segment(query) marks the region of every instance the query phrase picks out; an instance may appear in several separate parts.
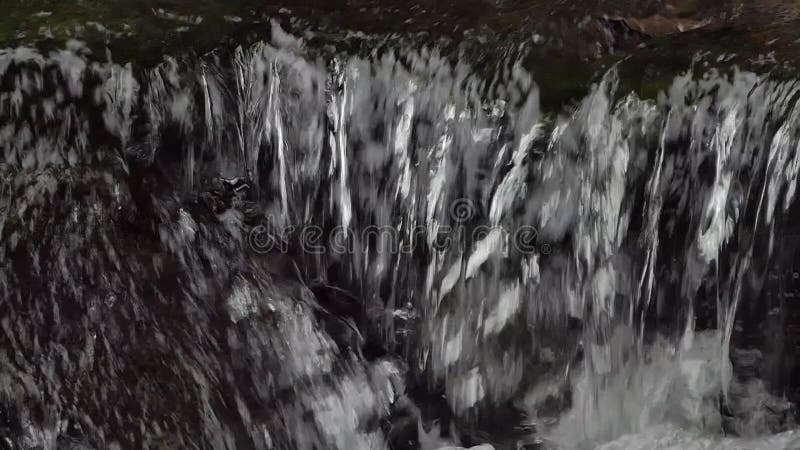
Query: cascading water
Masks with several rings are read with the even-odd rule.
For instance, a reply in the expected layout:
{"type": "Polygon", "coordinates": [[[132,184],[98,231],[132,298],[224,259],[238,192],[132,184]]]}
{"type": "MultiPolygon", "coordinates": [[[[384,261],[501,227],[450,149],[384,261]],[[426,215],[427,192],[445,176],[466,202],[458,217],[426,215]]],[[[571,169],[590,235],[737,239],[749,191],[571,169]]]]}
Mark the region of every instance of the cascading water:
{"type": "MultiPolygon", "coordinates": [[[[525,48],[518,48],[489,71],[427,47],[349,53],[317,51],[273,24],[272,42],[191,59],[170,59],[141,73],[128,65],[92,62],[79,42],[46,56],[25,47],[0,53],[0,140],[2,163],[0,319],[0,433],[11,448],[178,448],[410,448],[488,442],[502,448],[539,440],[566,448],[582,448],[655,429],[663,448],[686,446],[686,435],[708,448],[737,448],[738,441],[712,438],[724,429],[747,436],[786,429],[791,406],[778,387],[748,373],[745,354],[730,349],[745,327],[736,320],[745,302],[764,302],[770,277],[796,248],[785,239],[797,212],[793,205],[800,162],[800,84],[742,71],[687,71],[653,100],[620,90],[616,68],[609,69],[580,102],[562,111],[542,111],[535,79],[524,65],[525,48]],[[422,429],[413,444],[403,433],[429,410],[446,411],[459,426],[444,437],[422,429]]],[[[778,448],[791,448],[794,433],[772,437],[778,448]]],[[[636,436],[614,448],[634,448],[636,436]]]]}

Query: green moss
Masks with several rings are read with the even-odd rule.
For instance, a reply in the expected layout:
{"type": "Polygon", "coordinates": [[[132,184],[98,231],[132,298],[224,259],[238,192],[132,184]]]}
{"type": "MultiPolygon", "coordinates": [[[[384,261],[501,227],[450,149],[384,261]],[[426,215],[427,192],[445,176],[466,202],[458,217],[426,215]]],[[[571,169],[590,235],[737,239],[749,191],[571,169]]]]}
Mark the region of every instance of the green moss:
{"type": "Polygon", "coordinates": [[[18,2],[0,18],[0,48],[27,45],[46,50],[63,47],[64,43],[71,39],[83,40],[96,56],[104,58],[107,47],[116,59],[131,61],[158,59],[164,54],[206,49],[215,44],[253,29],[258,24],[253,15],[252,0],[237,0],[227,1],[201,0],[192,2],[156,0],[86,0],[66,1],[33,0],[18,2]]]}
{"type": "MultiPolygon", "coordinates": [[[[474,40],[475,55],[470,62],[490,61],[522,43],[530,46],[533,35],[542,40],[525,63],[539,85],[544,109],[553,111],[584,96],[591,82],[596,80],[610,67],[620,61],[621,88],[651,99],[668,87],[675,75],[685,72],[698,52],[706,53],[701,70],[707,67],[728,68],[734,66],[793,78],[800,61],[800,23],[781,21],[755,25],[755,20],[705,28],[652,39],[637,36],[615,39],[616,52],[594,51],[604,45],[603,22],[591,23],[581,18],[598,6],[587,5],[570,9],[551,0],[508,0],[496,7],[485,1],[463,0],[458,6],[421,3],[411,7],[392,7],[401,4],[386,0],[379,9],[374,2],[359,2],[345,6],[343,0],[304,0],[296,3],[280,0],[266,3],[256,0],[68,0],[16,0],[0,18],[0,48],[24,45],[34,46],[46,51],[63,47],[68,39],[85,41],[95,58],[105,59],[107,48],[115,61],[149,65],[159,62],[164,56],[203,53],[223,44],[240,45],[269,36],[268,17],[289,16],[302,18],[319,32],[309,45],[323,47],[335,42],[338,50],[346,50],[345,32],[351,30],[382,35],[419,36],[428,42],[446,36],[455,46],[474,40]],[[780,65],[765,64],[756,57],[771,52],[780,65]],[[284,6],[292,9],[290,14],[278,14],[284,6]]],[[[674,0],[671,14],[715,17],[730,8],[710,0],[674,0]]],[[[616,11],[635,3],[630,0],[613,0],[604,7],[616,11]]],[[[302,33],[306,27],[295,22],[291,32],[302,33]]]]}

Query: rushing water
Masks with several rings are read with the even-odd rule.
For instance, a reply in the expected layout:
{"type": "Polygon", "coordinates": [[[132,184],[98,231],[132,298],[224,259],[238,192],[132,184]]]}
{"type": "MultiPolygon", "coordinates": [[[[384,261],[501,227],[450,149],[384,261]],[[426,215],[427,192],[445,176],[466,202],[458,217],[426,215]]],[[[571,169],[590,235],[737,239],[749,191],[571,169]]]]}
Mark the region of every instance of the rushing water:
{"type": "Polygon", "coordinates": [[[0,436],[9,448],[383,448],[422,448],[489,442],[500,448],[529,444],[582,449],[623,437],[603,448],[752,448],[796,448],[792,431],[754,442],[719,437],[724,431],[748,437],[782,431],[791,425],[794,365],[770,339],[788,339],[787,325],[769,327],[786,308],[769,289],[792,273],[794,204],[800,160],[800,84],[744,71],[716,72],[689,68],[653,100],[620,90],[616,67],[607,71],[578,103],[557,111],[543,111],[536,81],[522,63],[526,49],[510,52],[489,69],[439,52],[436,47],[390,48],[351,53],[313,49],[273,24],[272,41],[191,58],[171,59],[147,70],[90,59],[78,41],[47,55],[22,47],[0,52],[0,146],[3,150],[0,214],[0,293],[0,436]],[[439,431],[419,428],[433,418],[440,418],[439,431]]]}

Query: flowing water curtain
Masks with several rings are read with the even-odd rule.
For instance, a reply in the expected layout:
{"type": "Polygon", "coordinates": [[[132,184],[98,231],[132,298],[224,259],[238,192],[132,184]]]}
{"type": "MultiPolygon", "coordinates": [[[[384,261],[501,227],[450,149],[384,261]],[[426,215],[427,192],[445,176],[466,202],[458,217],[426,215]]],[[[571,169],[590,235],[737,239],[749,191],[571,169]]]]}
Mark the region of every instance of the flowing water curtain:
{"type": "MultiPolygon", "coordinates": [[[[502,267],[508,244],[508,233],[501,228],[497,216],[491,221],[486,213],[494,207],[488,201],[509,195],[502,200],[513,204],[514,195],[492,193],[507,170],[505,148],[514,144],[522,148],[516,154],[527,154],[532,138],[514,134],[514,127],[537,127],[536,122],[514,121],[519,112],[526,112],[522,105],[528,97],[530,85],[517,71],[510,79],[494,80],[498,92],[518,83],[524,87],[517,98],[500,92],[495,102],[484,96],[489,84],[472,74],[453,84],[453,102],[439,103],[434,111],[437,118],[433,143],[430,150],[428,180],[420,196],[427,228],[429,260],[425,288],[421,295],[424,320],[421,353],[423,366],[427,365],[434,380],[444,381],[452,407],[461,415],[491,392],[493,400],[503,400],[509,385],[503,382],[487,383],[487,379],[498,380],[498,374],[510,373],[515,385],[519,371],[514,369],[518,356],[514,350],[499,361],[495,359],[497,342],[493,336],[508,324],[508,319],[516,314],[519,304],[519,283],[514,281],[514,273],[507,273],[502,267]],[[449,233],[450,245],[442,248],[436,242],[442,231],[449,233]],[[480,338],[464,331],[476,328],[485,330],[480,338]]],[[[513,180],[519,177],[521,168],[516,166],[507,176],[513,180]]],[[[518,156],[515,164],[521,167],[523,158],[518,156]]]]}
{"type": "Polygon", "coordinates": [[[106,129],[119,140],[121,148],[125,150],[132,138],[132,115],[138,106],[139,82],[135,79],[131,65],[122,66],[111,66],[107,77],[103,85],[106,108],[103,118],[106,129]]]}
{"type": "Polygon", "coordinates": [[[92,67],[88,66],[84,58],[85,49],[79,43],[71,42],[66,49],[55,51],[46,56],[30,48],[5,49],[0,52],[0,72],[6,81],[0,92],[0,113],[3,117],[2,138],[5,163],[20,168],[43,168],[53,165],[75,164],[93,156],[89,143],[91,124],[81,105],[83,100],[93,101],[92,67]]]}
{"type": "MultiPolygon", "coordinates": [[[[222,73],[219,67],[201,59],[196,82],[201,92],[203,119],[205,134],[203,138],[204,144],[203,153],[204,159],[211,155],[218,155],[215,159],[219,161],[226,161],[231,158],[222,158],[226,151],[225,147],[226,143],[224,136],[224,132],[227,125],[226,118],[226,98],[222,73]]],[[[225,176],[230,176],[230,168],[223,163],[219,163],[218,171],[225,176]]]]}
{"type": "Polygon", "coordinates": [[[240,153],[239,159],[244,169],[244,175],[258,185],[258,161],[262,146],[269,129],[269,107],[272,79],[270,73],[271,60],[264,54],[267,48],[266,44],[258,44],[246,51],[239,47],[235,51],[233,68],[236,82],[236,128],[240,153]]]}
{"type": "MultiPolygon", "coordinates": [[[[759,217],[763,216],[762,186],[769,185],[776,188],[767,194],[767,202],[783,194],[785,213],[791,203],[793,176],[775,177],[770,173],[770,161],[777,155],[787,151],[783,130],[791,126],[792,116],[787,116],[789,106],[796,101],[794,83],[777,83],[746,73],[737,73],[727,77],[714,75],[699,81],[695,87],[698,107],[685,120],[692,120],[690,157],[694,167],[688,179],[674,180],[685,185],[684,195],[690,195],[689,189],[701,194],[695,213],[681,212],[699,217],[693,240],[687,249],[684,269],[684,295],[694,300],[702,273],[708,273],[717,283],[717,325],[722,341],[720,358],[723,369],[723,389],[726,395],[730,381],[729,348],[739,300],[744,295],[756,302],[762,287],[773,248],[768,242],[773,239],[775,228],[769,229],[769,240],[759,239],[759,217]],[[711,181],[703,187],[703,167],[709,169],[711,181]],[[744,284],[747,277],[756,284],[749,287],[744,284]],[[764,103],[764,95],[774,100],[764,103]],[[753,266],[754,255],[759,264],[753,266]],[[738,174],[738,182],[733,181],[738,174]]],[[[792,159],[796,154],[796,142],[789,145],[792,159]]],[[[692,325],[691,314],[686,327],[692,325]]],[[[791,172],[791,164],[786,164],[787,171],[791,172]]]]}
{"type": "MultiPolygon", "coordinates": [[[[451,221],[451,203],[462,196],[473,197],[475,205],[480,206],[481,198],[489,198],[489,189],[477,181],[492,168],[495,177],[502,175],[504,162],[491,154],[501,133],[495,122],[503,121],[502,104],[487,108],[479,92],[487,89],[487,83],[470,74],[470,69],[462,64],[452,66],[435,52],[425,50],[398,59],[392,53],[370,59],[352,58],[332,63],[328,69],[326,154],[320,154],[312,132],[285,134],[285,153],[278,148],[278,163],[273,168],[271,179],[284,180],[287,173],[309,186],[304,199],[305,217],[324,225],[324,218],[309,216],[320,195],[331,209],[334,224],[345,229],[351,250],[342,255],[332,251],[324,259],[337,260],[346,267],[352,280],[362,282],[365,295],[374,297],[370,307],[391,310],[397,299],[408,300],[421,296],[414,287],[398,285],[397,280],[418,278],[414,253],[392,251],[401,246],[413,248],[412,240],[417,239],[417,225],[422,218],[429,239],[438,234],[440,225],[460,225],[451,221]],[[360,241],[362,231],[370,227],[389,228],[390,234],[380,234],[376,242],[360,241]],[[302,136],[306,136],[310,144],[297,146],[302,136]],[[288,168],[281,174],[281,153],[288,168]],[[388,300],[377,295],[385,290],[388,283],[388,300]],[[327,174],[319,169],[327,161],[327,174]],[[302,161],[299,172],[296,166],[299,157],[302,161]],[[296,151],[303,146],[309,151],[296,151]]],[[[244,89],[243,67],[253,67],[254,62],[239,62],[239,123],[255,124],[256,129],[282,126],[284,130],[301,127],[309,117],[317,125],[318,103],[312,98],[291,111],[300,114],[279,116],[270,105],[291,103],[289,94],[281,90],[279,101],[263,87],[244,89]],[[261,105],[264,116],[251,107],[248,102],[261,105]]],[[[435,260],[428,278],[428,286],[452,271],[454,256],[465,249],[454,246],[437,257],[447,260],[446,271],[438,275],[435,260]]],[[[287,215],[287,191],[280,190],[289,183],[282,182],[273,190],[281,200],[280,211],[287,215]]],[[[317,65],[300,73],[309,73],[313,92],[319,79],[317,65]]],[[[529,144],[521,143],[516,150],[518,167],[524,149],[529,144]]],[[[519,82],[523,92],[530,86],[530,75],[519,82]]],[[[239,125],[239,136],[254,135],[247,127],[239,125]]],[[[302,56],[296,56],[292,67],[303,65],[302,56]]],[[[511,178],[518,179],[521,175],[519,166],[511,178]]],[[[429,251],[434,249],[433,240],[428,241],[429,251]]],[[[271,47],[262,47],[260,51],[272,52],[271,47]]],[[[238,59],[247,60],[240,51],[238,59]]],[[[274,80],[264,85],[275,86],[274,80]]]]}
{"type": "MultiPolygon", "coordinates": [[[[584,334],[587,357],[585,380],[580,382],[576,406],[584,415],[580,427],[588,440],[627,431],[636,431],[665,417],[653,414],[656,403],[639,396],[639,406],[612,420],[602,413],[620,398],[632,397],[657,386],[640,385],[640,392],[611,384],[605,387],[607,376],[642,378],[648,364],[619,352],[642,338],[648,315],[657,314],[675,322],[677,332],[670,336],[669,327],[647,331],[666,334],[674,342],[682,341],[672,367],[681,367],[695,350],[695,307],[705,291],[716,297],[716,362],[709,364],[726,396],[731,381],[730,344],[740,298],[758,302],[773,248],[771,243],[779,229],[769,205],[783,200],[782,214],[792,203],[797,137],[789,131],[796,127],[796,83],[779,83],[738,71],[726,76],[712,72],[697,80],[690,74],[676,78],[668,92],[654,104],[629,97],[612,106],[601,98],[602,88],[585,100],[574,117],[589,134],[581,138],[569,138],[570,126],[556,125],[558,139],[567,142],[603,143],[601,152],[628,148],[630,161],[625,193],[613,188],[613,182],[626,172],[613,169],[604,173],[594,171],[603,163],[580,160],[555,166],[581,170],[578,184],[589,197],[581,200],[574,226],[584,231],[574,234],[573,254],[579,268],[592,268],[591,256],[601,256],[594,276],[590,272],[564,281],[582,284],[590,289],[577,313],[594,333],[584,334]],[[618,213],[617,205],[634,202],[639,189],[643,189],[642,219],[632,229],[625,221],[627,213],[618,213]],[[596,308],[611,305],[602,294],[609,292],[630,296],[625,314],[614,319],[613,308],[598,316],[596,308]],[[602,133],[591,135],[592,113],[581,115],[583,108],[598,108],[612,123],[601,125],[602,133]],[[618,325],[640,330],[619,340],[618,325]],[[620,127],[626,139],[616,146],[609,140],[620,127]],[[638,146],[630,139],[638,129],[645,131],[638,146]],[[654,299],[658,310],[649,310],[654,299]],[[619,388],[615,395],[602,394],[619,388]],[[593,210],[595,201],[604,206],[593,210]],[[649,419],[640,421],[645,410],[649,419]]],[[[567,180],[566,171],[556,176],[567,180]]]]}

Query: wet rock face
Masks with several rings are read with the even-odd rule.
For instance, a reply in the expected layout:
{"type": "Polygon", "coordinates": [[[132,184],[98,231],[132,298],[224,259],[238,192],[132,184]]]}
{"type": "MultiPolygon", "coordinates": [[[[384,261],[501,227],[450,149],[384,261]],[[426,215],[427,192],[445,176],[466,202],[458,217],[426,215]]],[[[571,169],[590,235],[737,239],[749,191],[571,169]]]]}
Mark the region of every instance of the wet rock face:
{"type": "Polygon", "coordinates": [[[3,212],[0,288],[4,300],[0,306],[0,441],[10,448],[351,448],[381,448],[387,439],[380,425],[403,392],[401,370],[390,360],[364,361],[341,349],[319,324],[314,296],[300,283],[274,274],[268,257],[256,258],[242,247],[242,241],[203,204],[169,197],[154,201],[158,216],[129,221],[130,193],[126,175],[117,168],[60,167],[56,170],[4,172],[0,205],[3,212]]]}

